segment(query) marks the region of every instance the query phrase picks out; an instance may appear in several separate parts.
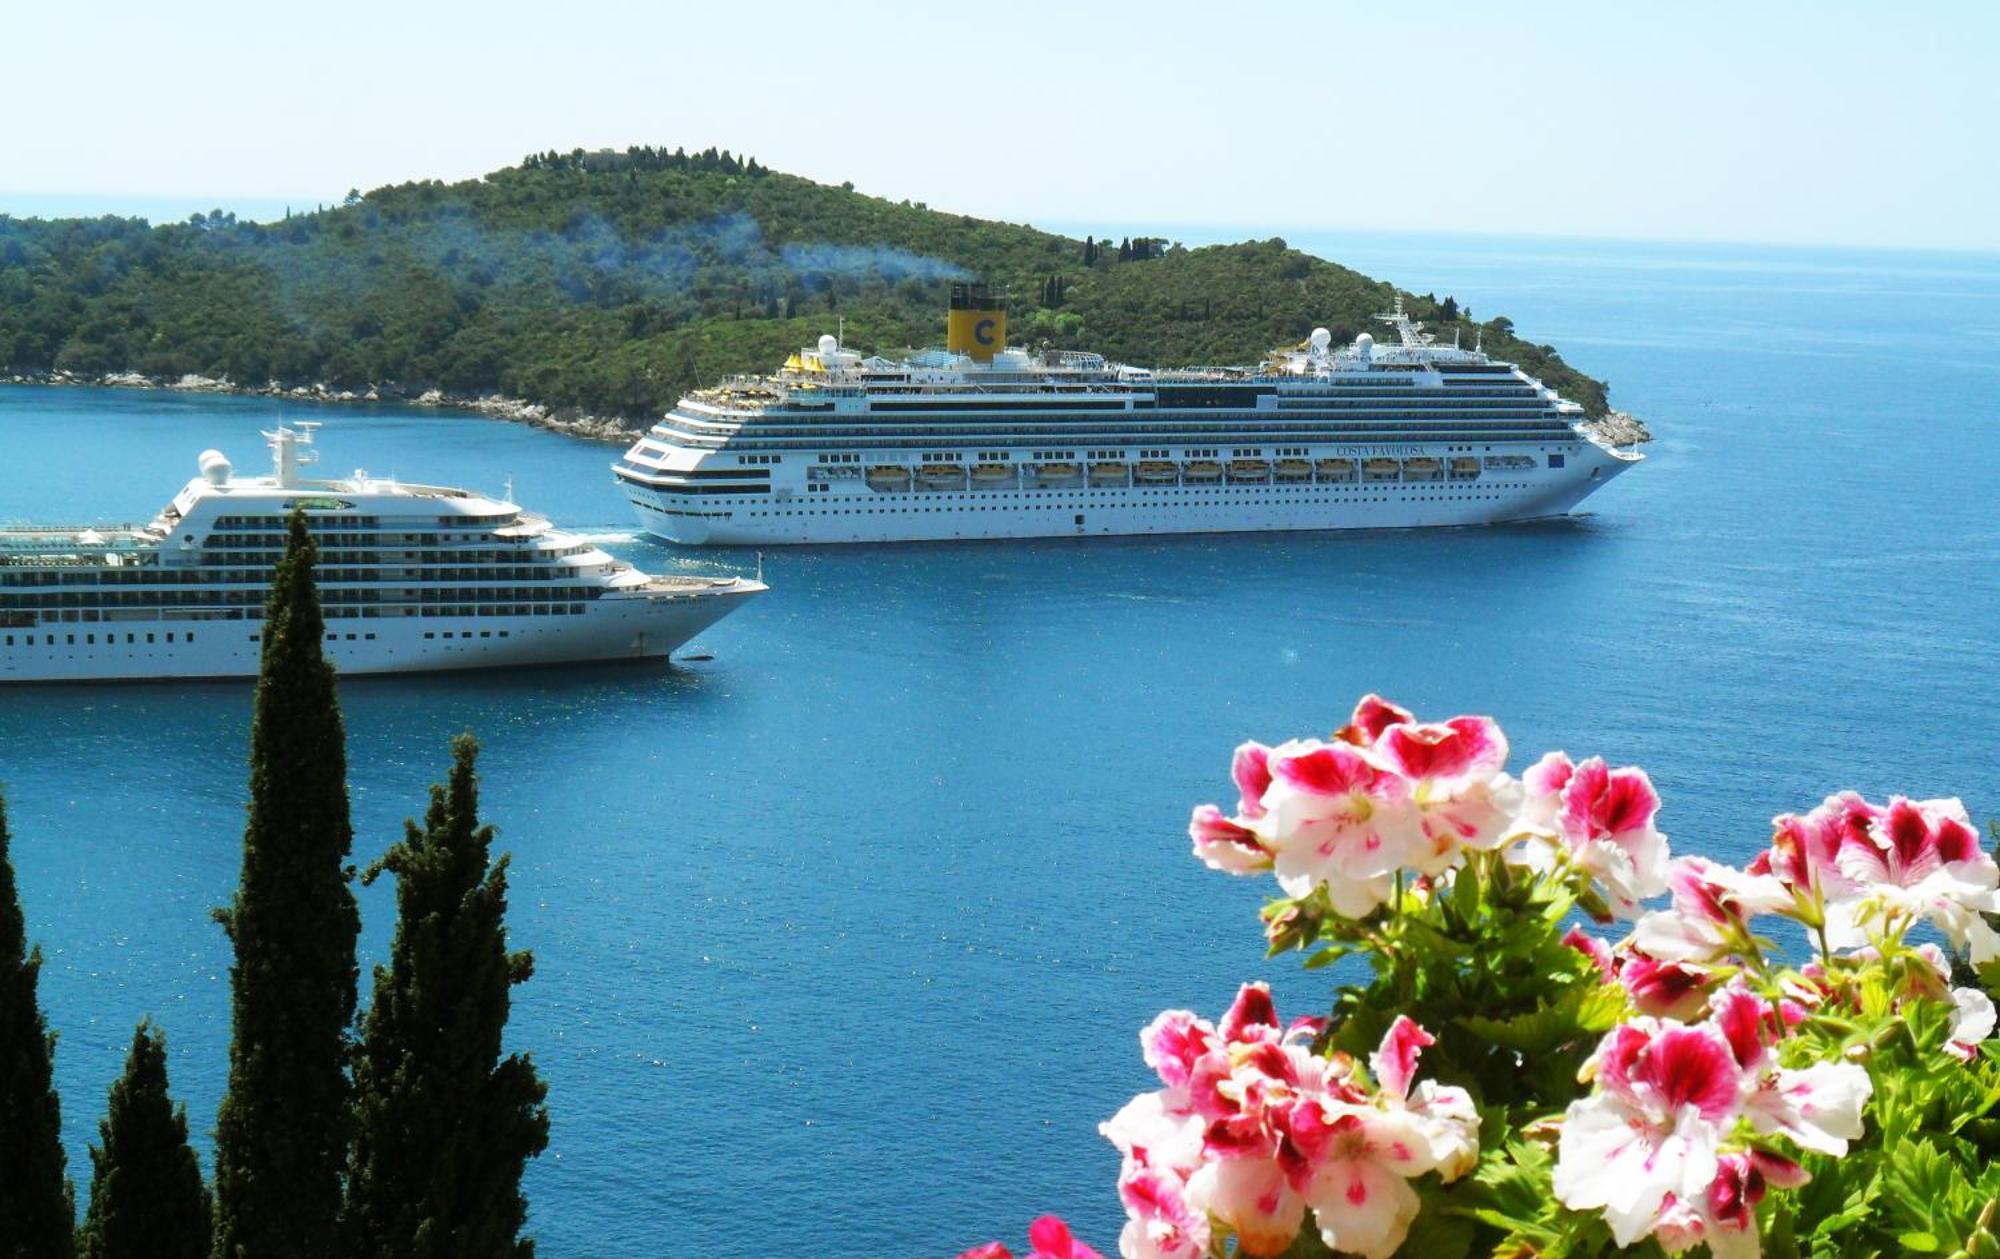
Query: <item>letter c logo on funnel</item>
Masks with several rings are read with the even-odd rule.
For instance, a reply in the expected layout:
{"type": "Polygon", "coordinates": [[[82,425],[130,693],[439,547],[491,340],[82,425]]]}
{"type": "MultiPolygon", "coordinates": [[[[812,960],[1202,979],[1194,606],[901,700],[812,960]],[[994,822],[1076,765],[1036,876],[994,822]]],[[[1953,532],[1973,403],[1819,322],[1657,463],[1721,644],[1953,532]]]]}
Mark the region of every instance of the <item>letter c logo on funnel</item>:
{"type": "Polygon", "coordinates": [[[987,318],[980,320],[975,324],[973,332],[974,338],[980,346],[990,346],[994,344],[993,332],[995,320],[987,318]]]}

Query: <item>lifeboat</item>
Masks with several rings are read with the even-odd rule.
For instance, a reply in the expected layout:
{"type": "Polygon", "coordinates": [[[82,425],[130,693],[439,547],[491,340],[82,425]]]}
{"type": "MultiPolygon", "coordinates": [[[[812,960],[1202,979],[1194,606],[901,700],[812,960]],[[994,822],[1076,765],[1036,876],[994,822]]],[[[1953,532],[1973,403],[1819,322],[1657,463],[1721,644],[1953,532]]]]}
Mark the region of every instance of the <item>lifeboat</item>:
{"type": "Polygon", "coordinates": [[[1213,482],[1219,480],[1223,470],[1221,464],[1206,460],[1195,460],[1184,465],[1184,479],[1190,483],[1201,482],[1213,482]]]}
{"type": "Polygon", "coordinates": [[[917,473],[919,480],[932,485],[963,483],[966,471],[962,465],[955,463],[934,463],[921,466],[917,473]]]}
{"type": "Polygon", "coordinates": [[[1142,483],[1156,484],[1174,482],[1178,477],[1178,469],[1174,462],[1151,460],[1138,462],[1135,469],[1135,479],[1142,483]]]}
{"type": "Polygon", "coordinates": [[[1234,459],[1228,464],[1228,476],[1231,481],[1260,482],[1269,480],[1271,467],[1267,461],[1259,459],[1234,459]]]}
{"type": "Polygon", "coordinates": [[[1089,478],[1094,483],[1124,483],[1128,478],[1128,465],[1118,461],[1093,462],[1089,467],[1089,478]]]}
{"type": "Polygon", "coordinates": [[[1430,479],[1435,477],[1442,467],[1441,463],[1438,459],[1420,457],[1404,461],[1403,466],[1404,474],[1413,479],[1430,479]]]}
{"type": "Polygon", "coordinates": [[[1400,474],[1401,466],[1395,459],[1377,458],[1364,461],[1364,471],[1370,479],[1394,479],[1400,474]]]}
{"type": "Polygon", "coordinates": [[[1073,480],[1078,477],[1080,470],[1078,465],[1071,463],[1047,463],[1033,466],[1032,470],[1043,484],[1073,480]]]}
{"type": "Polygon", "coordinates": [[[911,476],[907,467],[899,465],[876,465],[868,468],[866,476],[867,482],[871,488],[879,490],[900,490],[908,487],[911,476]]]}
{"type": "Polygon", "coordinates": [[[988,462],[976,464],[971,473],[974,484],[984,487],[991,487],[1003,484],[1012,484],[1016,478],[1015,469],[1009,464],[1003,463],[988,462]]]}
{"type": "Polygon", "coordinates": [[[1455,457],[1450,462],[1450,472],[1452,477],[1466,479],[1476,478],[1480,474],[1481,468],[1480,462],[1477,458],[1469,457],[1455,457]]]}
{"type": "Polygon", "coordinates": [[[1275,471],[1276,478],[1280,481],[1294,482],[1311,480],[1313,473],[1313,465],[1307,461],[1300,459],[1284,459],[1277,463],[1275,471]]]}
{"type": "Polygon", "coordinates": [[[1356,467],[1351,459],[1320,459],[1315,467],[1319,481],[1348,481],[1353,479],[1356,467]]]}

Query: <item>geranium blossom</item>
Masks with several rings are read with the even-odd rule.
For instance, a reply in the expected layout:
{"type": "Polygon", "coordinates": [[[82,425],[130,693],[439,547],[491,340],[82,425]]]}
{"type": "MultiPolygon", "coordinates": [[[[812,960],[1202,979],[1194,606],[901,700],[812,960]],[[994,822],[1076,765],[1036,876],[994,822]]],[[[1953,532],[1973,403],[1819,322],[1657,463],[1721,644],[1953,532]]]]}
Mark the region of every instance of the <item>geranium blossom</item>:
{"type": "MultiPolygon", "coordinates": [[[[1667,891],[1668,843],[1654,825],[1661,802],[1647,774],[1633,767],[1610,769],[1602,758],[1592,757],[1575,764],[1561,751],[1548,753],[1522,776],[1524,799],[1516,834],[1562,851],[1571,865],[1589,876],[1602,890],[1613,914],[1627,919],[1638,916],[1640,901],[1667,891]]],[[[1543,865],[1543,851],[1531,842],[1524,853],[1531,864],[1543,865]]]]}
{"type": "Polygon", "coordinates": [[[2000,938],[1980,915],[2000,909],[2000,868],[1982,848],[1962,804],[1956,799],[1913,801],[1895,796],[1865,824],[1842,832],[1834,866],[1856,892],[1852,917],[1829,919],[1829,934],[1834,947],[1860,943],[1871,918],[1887,913],[1930,920],[1979,965],[2000,957],[2000,938]]]}
{"type": "Polygon", "coordinates": [[[1482,850],[1496,846],[1506,834],[1521,802],[1520,785],[1503,773],[1509,747],[1502,731],[1490,718],[1462,716],[1440,723],[1400,722],[1383,727],[1373,746],[1385,765],[1408,781],[1422,840],[1410,864],[1426,875],[1436,875],[1459,863],[1461,850],[1482,850]]]}
{"type": "Polygon", "coordinates": [[[1898,796],[1879,806],[1851,791],[1831,796],[1806,815],[1785,814],[1775,818],[1772,845],[1749,865],[1749,874],[1772,877],[1793,893],[1797,908],[1783,911],[1824,927],[1831,948],[1852,948],[1870,941],[1871,931],[1892,930],[1897,936],[1915,921],[1929,920],[1980,964],[2000,957],[2000,939],[1981,916],[2000,909],[2000,868],[1984,850],[1962,804],[1956,799],[1914,801],[1898,796]]]}
{"type": "Polygon", "coordinates": [[[1977,1055],[1979,1045],[1991,1036],[1996,1026],[1996,1011],[1994,1003],[1984,992],[1969,988],[1957,988],[1951,994],[1954,1008],[1945,1052],[1968,1063],[1977,1055]]]}
{"type": "Polygon", "coordinates": [[[1309,1206],[1323,1238],[1344,1251],[1385,1259],[1401,1244],[1418,1205],[1407,1179],[1435,1170],[1446,1180],[1466,1173],[1477,1160],[1477,1113],[1464,1091],[1414,1080],[1417,1055],[1432,1038],[1408,1018],[1399,1018],[1371,1061],[1378,1089],[1368,1092],[1347,1060],[1330,1061],[1309,1052],[1313,1021],[1282,1028],[1264,985],[1246,985],[1219,1026],[1181,1010],[1164,1013],[1142,1035],[1142,1051],[1166,1088],[1135,1098],[1101,1129],[1125,1157],[1119,1185],[1129,1218],[1119,1245],[1128,1259],[1195,1259],[1209,1246],[1211,1223],[1234,1234],[1241,1255],[1281,1254],[1297,1238],[1309,1206]]]}
{"type": "Polygon", "coordinates": [[[1789,903],[1789,895],[1773,877],[1750,874],[1692,855],[1673,861],[1667,876],[1673,895],[1672,909],[1645,914],[1635,925],[1632,938],[1636,947],[1648,955],[1662,960],[1707,963],[1747,946],[1750,940],[1749,919],[1789,903]]]}
{"type": "Polygon", "coordinates": [[[1281,1029],[1266,985],[1245,985],[1218,1028],[1184,1010],[1162,1013],[1142,1034],[1142,1052],[1166,1088],[1137,1097],[1100,1129],[1126,1157],[1120,1185],[1130,1219],[1120,1241],[1127,1258],[1189,1259],[1206,1251],[1211,1216],[1239,1235],[1249,1255],[1280,1252],[1296,1235],[1304,1212],[1303,1198],[1284,1171],[1303,1162],[1289,1140],[1288,1114],[1296,1100],[1325,1090],[1329,1064],[1306,1049],[1315,1026],[1308,1022],[1281,1029]]]}
{"type": "MultiPolygon", "coordinates": [[[[1021,1259],[1103,1259],[1099,1252],[1075,1238],[1065,1221],[1055,1215],[1043,1215],[1030,1224],[1029,1235],[1031,1250],[1021,1259]]],[[[957,1259],[1013,1259],[1012,1253],[1000,1242],[991,1242],[963,1252],[957,1259]]]]}
{"type": "Polygon", "coordinates": [[[1755,1259],[1762,1253],[1755,1226],[1755,1211],[1769,1187],[1792,1188],[1804,1184],[1810,1177],[1798,1163],[1752,1148],[1746,1152],[1719,1155],[1717,1175],[1705,1193],[1694,1200],[1675,1200],[1666,1206],[1652,1236],[1668,1254],[1679,1254],[1698,1244],[1706,1244],[1712,1259],[1755,1259]]]}
{"type": "Polygon", "coordinates": [[[1276,875],[1289,896],[1300,897],[1325,884],[1335,911],[1350,917],[1361,917],[1389,899],[1392,874],[1416,858],[1419,829],[1409,781],[1383,766],[1371,752],[1343,742],[1300,741],[1281,745],[1270,753],[1271,782],[1262,799],[1263,813],[1253,824],[1265,846],[1273,852],[1276,875]]]}
{"type": "Polygon", "coordinates": [[[1504,734],[1490,718],[1464,716],[1437,723],[1417,722],[1409,711],[1370,694],[1357,705],[1351,721],[1329,741],[1300,740],[1269,747],[1252,741],[1237,748],[1230,770],[1239,796],[1234,815],[1211,803],[1195,808],[1188,827],[1195,855],[1213,868],[1242,875],[1273,869],[1288,896],[1303,897],[1322,885],[1334,910],[1344,917],[1363,917],[1388,901],[1400,869],[1433,878],[1461,864],[1465,852],[1494,848],[1514,833],[1521,804],[1520,785],[1503,771],[1508,749],[1504,734]]]}
{"type": "Polygon", "coordinates": [[[1562,1125],[1554,1183],[1556,1198],[1575,1210],[1602,1210],[1618,1244],[1627,1247],[1654,1230],[1670,1197],[1676,1202],[1698,1201],[1718,1174],[1718,1146],[1739,1112],[1743,1078],[1728,1041],[1713,1025],[1690,1026],[1642,1017],[1609,1032],[1589,1064],[1598,1086],[1593,1094],[1570,1105],[1562,1125]]]}
{"type": "MultiPolygon", "coordinates": [[[[1724,1209],[1756,1187],[1722,1148],[1740,1119],[1763,1135],[1783,1135],[1804,1149],[1839,1156],[1862,1131],[1862,1109],[1873,1087],[1865,1069],[1848,1062],[1821,1062],[1799,1069],[1778,1068],[1773,1046],[1802,1012],[1773,1007],[1738,980],[1714,995],[1709,1020],[1692,1025],[1642,1016],[1608,1033],[1589,1065],[1598,1090],[1571,1105],[1563,1121],[1554,1186],[1558,1199],[1575,1210],[1601,1209],[1621,1247],[1663,1229],[1662,1244],[1673,1250],[1703,1239],[1728,1247],[1745,1239],[1725,1236],[1750,1217],[1724,1209]]],[[[1754,1236],[1742,1253],[1755,1254],[1754,1236]]]]}

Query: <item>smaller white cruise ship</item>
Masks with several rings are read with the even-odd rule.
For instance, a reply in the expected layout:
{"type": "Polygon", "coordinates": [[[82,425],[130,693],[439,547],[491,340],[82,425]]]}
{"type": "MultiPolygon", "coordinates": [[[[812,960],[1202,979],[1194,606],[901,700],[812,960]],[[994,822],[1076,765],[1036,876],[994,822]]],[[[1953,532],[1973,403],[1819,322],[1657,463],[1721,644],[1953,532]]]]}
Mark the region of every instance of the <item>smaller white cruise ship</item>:
{"type": "Polygon", "coordinates": [[[325,653],[342,675],[413,672],[663,657],[767,587],[743,577],[650,576],[516,505],[460,489],[402,483],[358,471],[346,479],[304,479],[300,467],[314,461],[312,423],[266,432],[275,464],[270,476],[238,477],[223,454],[210,449],[198,458],[199,473],[150,523],[126,527],[0,528],[0,683],[250,677],[259,671],[263,606],[294,507],[302,508],[319,549],[318,580],[326,627],[325,653]]]}

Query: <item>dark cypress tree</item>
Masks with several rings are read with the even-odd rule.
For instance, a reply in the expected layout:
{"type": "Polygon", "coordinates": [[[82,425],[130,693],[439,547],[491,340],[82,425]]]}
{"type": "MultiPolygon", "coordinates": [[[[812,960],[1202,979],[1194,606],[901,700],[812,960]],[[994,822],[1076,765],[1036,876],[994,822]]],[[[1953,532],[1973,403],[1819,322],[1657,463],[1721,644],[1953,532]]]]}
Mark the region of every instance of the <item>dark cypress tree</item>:
{"type": "Polygon", "coordinates": [[[51,1083],[55,1038],[46,1028],[36,997],[41,955],[39,947],[29,951],[10,855],[4,800],[0,798],[0,1257],[11,1259],[63,1259],[72,1253],[74,1227],[73,1190],[65,1176],[65,1157],[60,1141],[59,1101],[51,1083]]]}
{"type": "Polygon", "coordinates": [[[169,1097],[164,1036],[144,1021],[136,1030],[122,1076],[111,1088],[107,1115],[100,1125],[101,1145],[90,1149],[94,1168],[91,1195],[78,1247],[81,1259],[207,1259],[210,1245],[212,1204],[193,1151],[188,1144],[186,1114],[169,1097]]]}
{"type": "Polygon", "coordinates": [[[358,912],[344,864],[351,842],[342,728],[333,670],[322,654],[323,620],[314,581],[316,548],[297,510],[264,613],[261,670],[255,697],[250,750],[250,797],[241,882],[231,907],[217,912],[236,950],[231,976],[233,1029],[227,1087],[218,1115],[215,1150],[215,1254],[221,1259],[315,1259],[335,1253],[351,1094],[346,1069],[356,995],[358,912]]]}
{"type": "Polygon", "coordinates": [[[364,876],[370,881],[386,869],[397,876],[398,921],[387,967],[378,965],[356,1065],[356,1131],[348,1194],[349,1253],[398,1259],[527,1259],[534,1244],[518,1237],[527,1209],[519,1187],[526,1160],[540,1153],[547,1141],[546,1088],[527,1057],[500,1055],[512,988],[532,974],[530,954],[507,950],[505,927],[507,857],[488,863],[493,829],[478,822],[475,740],[458,737],[448,786],[434,786],[423,826],[406,823],[406,835],[364,876]]]}

